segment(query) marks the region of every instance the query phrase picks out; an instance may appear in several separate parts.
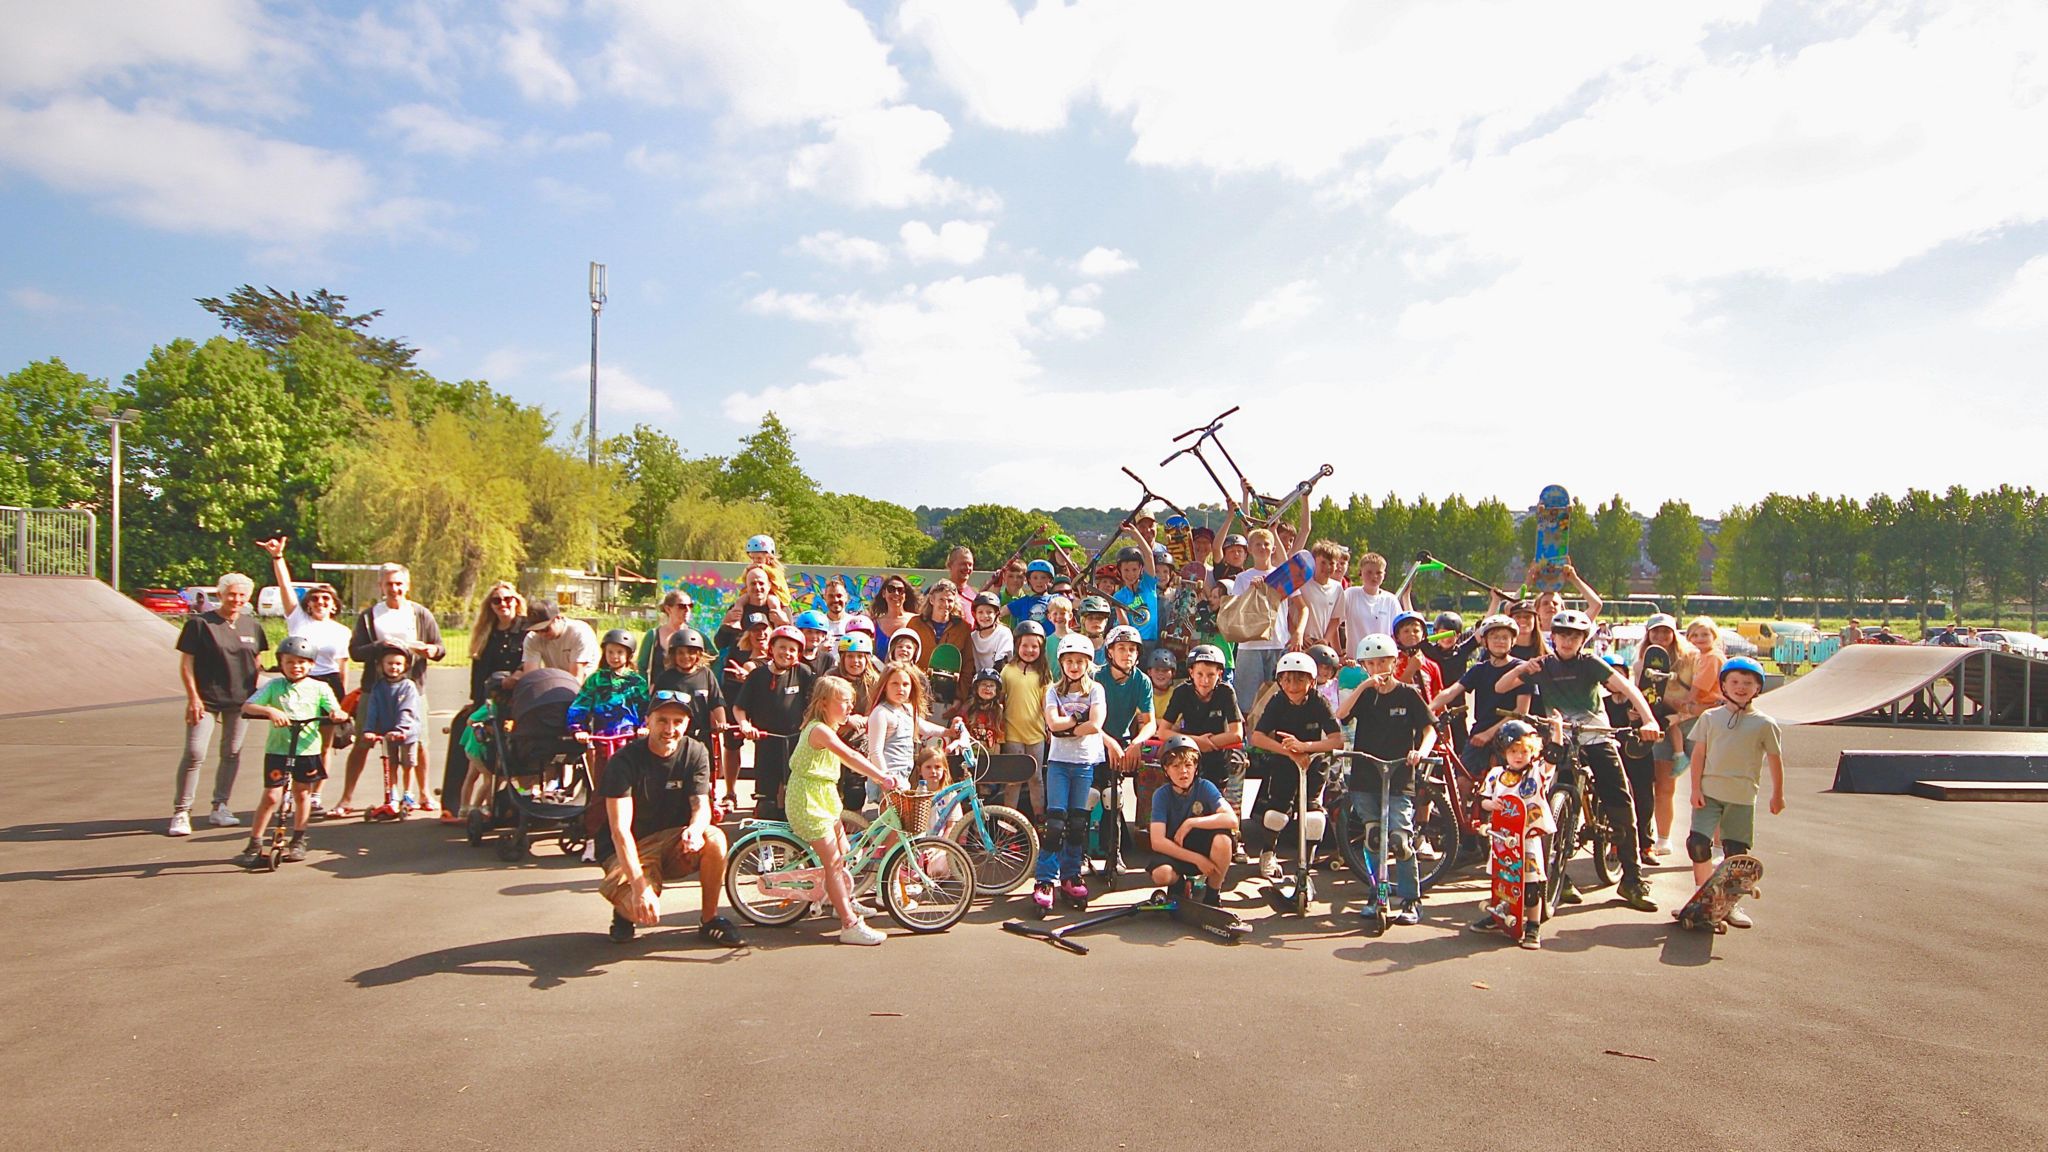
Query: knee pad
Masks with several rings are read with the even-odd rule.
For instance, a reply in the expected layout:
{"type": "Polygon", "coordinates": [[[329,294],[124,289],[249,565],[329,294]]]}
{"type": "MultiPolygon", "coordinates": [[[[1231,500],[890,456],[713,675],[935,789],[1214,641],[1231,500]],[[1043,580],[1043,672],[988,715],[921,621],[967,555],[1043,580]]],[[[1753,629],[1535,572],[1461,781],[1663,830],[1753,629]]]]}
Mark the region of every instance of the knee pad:
{"type": "Polygon", "coordinates": [[[1308,842],[1313,843],[1320,841],[1324,833],[1326,825],[1326,814],[1319,810],[1311,810],[1302,816],[1304,834],[1308,842]]]}
{"type": "Polygon", "coordinates": [[[1724,836],[1722,840],[1722,847],[1726,856],[1743,855],[1750,853],[1750,845],[1744,842],[1736,841],[1728,839],[1724,836]]]}
{"type": "Polygon", "coordinates": [[[1284,830],[1290,818],[1286,812],[1272,809],[1268,809],[1262,814],[1261,823],[1268,830],[1274,833],[1278,833],[1284,830]]]}
{"type": "MultiPolygon", "coordinates": [[[[1083,816],[1070,818],[1067,823],[1067,845],[1085,855],[1088,851],[1091,834],[1091,823],[1083,816]]],[[[1102,833],[1105,838],[1113,837],[1113,829],[1105,828],[1102,833]]]]}
{"type": "Polygon", "coordinates": [[[1706,863],[1711,860],[1713,852],[1713,842],[1710,837],[1696,832],[1688,833],[1686,848],[1689,858],[1696,863],[1706,863]]]}
{"type": "Polygon", "coordinates": [[[1098,788],[1091,788],[1088,794],[1086,804],[1086,808],[1091,811],[1102,803],[1103,795],[1102,791],[1098,788]]]}
{"type": "Polygon", "coordinates": [[[1390,859],[1397,861],[1406,861],[1414,857],[1413,836],[1410,832],[1396,830],[1391,832],[1388,838],[1388,852],[1390,859]]]}
{"type": "Polygon", "coordinates": [[[1068,813],[1063,810],[1047,810],[1045,825],[1045,844],[1049,847],[1055,847],[1065,842],[1068,829],[1068,813]]]}

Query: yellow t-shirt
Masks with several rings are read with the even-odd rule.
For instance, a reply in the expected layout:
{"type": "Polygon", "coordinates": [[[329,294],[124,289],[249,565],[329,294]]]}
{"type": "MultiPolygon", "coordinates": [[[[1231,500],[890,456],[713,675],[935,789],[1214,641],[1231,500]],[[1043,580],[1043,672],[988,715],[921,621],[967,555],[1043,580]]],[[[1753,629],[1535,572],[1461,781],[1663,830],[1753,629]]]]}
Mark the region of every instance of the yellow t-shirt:
{"type": "Polygon", "coordinates": [[[1005,713],[1004,738],[1006,742],[1033,745],[1043,742],[1046,737],[1044,710],[1045,680],[1035,671],[1012,660],[1001,669],[1005,713]]]}

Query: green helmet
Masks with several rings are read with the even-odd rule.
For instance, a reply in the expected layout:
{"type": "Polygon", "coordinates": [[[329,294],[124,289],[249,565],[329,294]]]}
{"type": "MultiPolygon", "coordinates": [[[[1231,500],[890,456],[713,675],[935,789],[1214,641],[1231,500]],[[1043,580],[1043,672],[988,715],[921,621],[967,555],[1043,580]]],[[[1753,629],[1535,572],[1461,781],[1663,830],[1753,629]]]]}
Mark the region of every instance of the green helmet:
{"type": "Polygon", "coordinates": [[[1083,599],[1078,612],[1083,616],[1092,614],[1111,615],[1113,610],[1109,601],[1098,595],[1090,595],[1083,599]]]}

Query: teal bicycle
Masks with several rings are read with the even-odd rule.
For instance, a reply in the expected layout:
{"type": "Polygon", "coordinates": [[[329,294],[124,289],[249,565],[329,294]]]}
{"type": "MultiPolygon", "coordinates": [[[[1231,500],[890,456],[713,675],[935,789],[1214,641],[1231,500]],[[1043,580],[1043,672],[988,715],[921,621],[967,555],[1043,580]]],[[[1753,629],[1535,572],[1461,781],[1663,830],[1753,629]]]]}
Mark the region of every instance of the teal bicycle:
{"type": "MultiPolygon", "coordinates": [[[[931,824],[933,792],[891,792],[880,817],[864,827],[849,831],[846,858],[855,897],[867,895],[878,887],[881,906],[893,920],[914,933],[933,933],[947,930],[967,914],[977,890],[975,861],[959,843],[926,832],[931,824]]],[[[739,836],[729,849],[725,885],[729,904],[751,923],[772,928],[793,923],[829,901],[819,856],[783,821],[743,820],[739,836]]]]}
{"type": "MultiPolygon", "coordinates": [[[[935,833],[962,846],[973,860],[976,868],[976,895],[993,898],[1011,893],[1032,874],[1041,843],[1034,824],[1015,808],[982,802],[981,789],[1026,782],[1039,770],[1036,761],[1023,754],[993,754],[980,742],[965,736],[957,752],[964,778],[939,790],[932,798],[932,827],[935,833]]],[[[841,817],[850,837],[868,823],[861,815],[845,811],[841,817]]]]}

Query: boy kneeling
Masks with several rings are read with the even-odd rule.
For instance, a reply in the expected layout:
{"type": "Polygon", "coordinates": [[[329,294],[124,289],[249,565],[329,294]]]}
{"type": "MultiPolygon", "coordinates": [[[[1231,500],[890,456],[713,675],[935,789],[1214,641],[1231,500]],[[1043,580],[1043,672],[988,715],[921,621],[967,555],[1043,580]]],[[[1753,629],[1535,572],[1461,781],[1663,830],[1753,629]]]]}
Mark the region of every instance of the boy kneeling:
{"type": "Polygon", "coordinates": [[[1150,849],[1167,859],[1150,873],[1154,884],[1164,887],[1190,883],[1198,877],[1208,886],[1201,899],[1212,905],[1220,905],[1220,890],[1225,887],[1239,818],[1214,782],[1198,775],[1197,768],[1201,753],[1193,738],[1177,735],[1165,742],[1162,766],[1169,782],[1157,789],[1151,800],[1150,849]]]}

